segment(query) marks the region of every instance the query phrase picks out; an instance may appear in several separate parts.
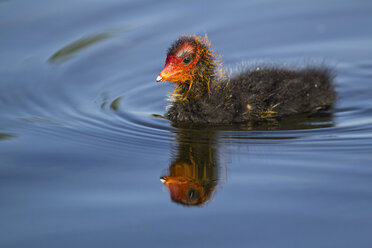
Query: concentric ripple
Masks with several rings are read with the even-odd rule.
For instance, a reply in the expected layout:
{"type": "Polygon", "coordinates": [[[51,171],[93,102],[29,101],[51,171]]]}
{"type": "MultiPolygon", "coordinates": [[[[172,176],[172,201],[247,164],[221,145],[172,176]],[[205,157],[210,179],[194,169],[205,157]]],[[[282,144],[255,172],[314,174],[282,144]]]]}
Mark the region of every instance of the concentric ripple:
{"type": "MultiPolygon", "coordinates": [[[[194,126],[175,126],[166,119],[161,117],[166,111],[167,95],[172,89],[171,85],[166,83],[158,84],[154,80],[149,82],[142,78],[136,82],[122,83],[123,78],[116,79],[102,90],[97,90],[90,94],[72,94],[62,91],[41,95],[37,97],[28,93],[28,87],[24,87],[23,95],[19,92],[9,98],[8,101],[17,102],[18,107],[23,105],[22,110],[12,111],[12,115],[26,127],[44,135],[63,138],[72,141],[87,143],[107,149],[115,147],[132,148],[145,146],[156,149],[165,149],[174,139],[174,134],[183,130],[191,129],[214,131],[218,133],[219,143],[234,144],[249,144],[253,143],[264,144],[285,144],[289,146],[312,144],[316,141],[321,141],[322,145],[320,149],[348,149],[352,150],[369,149],[372,145],[371,141],[372,125],[372,108],[368,105],[362,105],[369,100],[369,94],[361,92],[357,88],[349,86],[350,77],[356,74],[361,75],[369,75],[364,73],[369,67],[354,68],[348,65],[337,68],[338,74],[335,81],[338,99],[334,107],[326,112],[316,114],[291,117],[283,119],[278,123],[268,123],[257,125],[242,124],[238,125],[193,127],[194,126]],[[349,148],[347,144],[353,144],[349,148]]],[[[368,85],[368,77],[358,77],[357,80],[365,81],[358,84],[368,85]]],[[[363,92],[372,91],[367,89],[363,92]]]]}

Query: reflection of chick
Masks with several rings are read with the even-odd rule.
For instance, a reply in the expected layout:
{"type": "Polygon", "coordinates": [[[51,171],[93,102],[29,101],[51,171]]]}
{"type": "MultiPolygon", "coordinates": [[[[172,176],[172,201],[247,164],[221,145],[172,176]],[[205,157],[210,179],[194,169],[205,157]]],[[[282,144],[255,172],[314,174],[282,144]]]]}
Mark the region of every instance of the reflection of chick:
{"type": "Polygon", "coordinates": [[[179,134],[178,139],[177,154],[169,169],[169,174],[160,178],[160,179],[168,188],[170,192],[171,198],[174,202],[189,206],[194,205],[203,205],[210,199],[217,183],[218,177],[218,169],[216,155],[213,142],[214,133],[189,133],[183,132],[179,134]]]}
{"type": "MultiPolygon", "coordinates": [[[[196,126],[191,125],[189,126],[185,125],[179,126],[178,124],[173,126],[180,128],[176,135],[176,140],[175,155],[172,156],[172,162],[169,168],[168,173],[160,178],[161,182],[169,189],[172,201],[187,206],[201,206],[210,200],[221,177],[219,173],[218,149],[217,145],[216,132],[222,129],[217,129],[214,131],[210,128],[202,130],[203,126],[198,126],[198,129],[191,129],[196,126]]],[[[273,124],[261,125],[259,130],[291,130],[313,128],[311,129],[333,127],[333,121],[332,114],[328,112],[320,112],[311,116],[303,115],[295,116],[286,119],[279,123],[273,124]]],[[[271,137],[263,136],[253,136],[249,135],[245,137],[239,137],[239,139],[292,139],[297,137],[292,135],[286,136],[275,136],[271,137]]],[[[236,128],[241,128],[242,131],[251,126],[236,126],[236,128]]],[[[230,130],[233,127],[229,126],[230,130]]]]}

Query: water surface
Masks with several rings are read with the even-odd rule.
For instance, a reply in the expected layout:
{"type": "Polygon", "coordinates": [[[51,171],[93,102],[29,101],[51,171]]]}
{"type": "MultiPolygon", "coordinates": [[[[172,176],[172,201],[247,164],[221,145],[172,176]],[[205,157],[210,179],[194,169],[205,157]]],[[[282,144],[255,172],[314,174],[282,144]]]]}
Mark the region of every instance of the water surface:
{"type": "Polygon", "coordinates": [[[372,32],[372,4],[368,1],[296,1],[292,0],[236,1],[227,3],[223,1],[94,1],[6,0],[0,3],[0,247],[7,247],[227,247],[370,247],[372,224],[372,32]],[[274,64],[298,67],[315,64],[325,64],[336,71],[335,84],[338,98],[330,112],[298,116],[259,126],[241,125],[218,127],[179,127],[162,118],[168,103],[166,99],[173,86],[166,83],[156,83],[155,79],[164,64],[166,48],[183,33],[207,34],[217,52],[221,53],[226,67],[274,64]],[[173,180],[175,186],[167,188],[160,180],[173,180]]]}

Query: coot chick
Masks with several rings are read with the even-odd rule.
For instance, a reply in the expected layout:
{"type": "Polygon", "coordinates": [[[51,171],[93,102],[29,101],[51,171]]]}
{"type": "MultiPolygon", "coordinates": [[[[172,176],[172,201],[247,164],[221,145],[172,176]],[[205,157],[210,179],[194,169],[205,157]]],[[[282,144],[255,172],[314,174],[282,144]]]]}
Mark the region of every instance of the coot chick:
{"type": "Polygon", "coordinates": [[[329,69],[323,68],[290,69],[274,68],[258,68],[242,72],[233,77],[227,77],[221,66],[221,61],[218,55],[211,49],[211,45],[207,38],[194,35],[183,35],[171,45],[168,51],[165,66],[157,78],[157,82],[166,81],[172,81],[177,85],[171,96],[171,102],[167,114],[168,119],[176,123],[217,124],[244,123],[276,118],[303,113],[311,113],[330,106],[336,97],[332,84],[332,76],[329,69]]]}

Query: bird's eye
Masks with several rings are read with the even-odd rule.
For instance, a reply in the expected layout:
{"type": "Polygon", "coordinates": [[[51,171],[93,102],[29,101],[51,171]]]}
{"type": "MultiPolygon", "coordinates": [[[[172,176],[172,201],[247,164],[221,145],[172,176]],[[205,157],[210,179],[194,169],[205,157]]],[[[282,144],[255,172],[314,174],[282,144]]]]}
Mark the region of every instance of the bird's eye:
{"type": "Polygon", "coordinates": [[[191,57],[188,56],[184,58],[183,63],[186,64],[190,63],[191,61],[191,57]]]}
{"type": "Polygon", "coordinates": [[[191,200],[195,199],[198,195],[198,193],[195,189],[191,188],[188,192],[189,201],[190,200],[191,200]]]}

